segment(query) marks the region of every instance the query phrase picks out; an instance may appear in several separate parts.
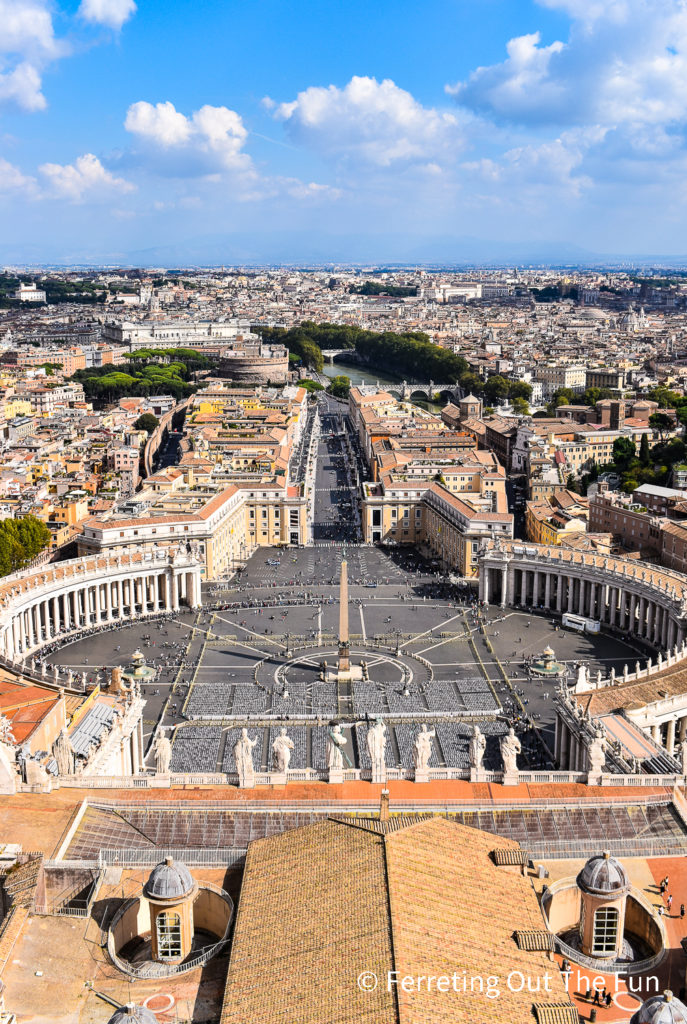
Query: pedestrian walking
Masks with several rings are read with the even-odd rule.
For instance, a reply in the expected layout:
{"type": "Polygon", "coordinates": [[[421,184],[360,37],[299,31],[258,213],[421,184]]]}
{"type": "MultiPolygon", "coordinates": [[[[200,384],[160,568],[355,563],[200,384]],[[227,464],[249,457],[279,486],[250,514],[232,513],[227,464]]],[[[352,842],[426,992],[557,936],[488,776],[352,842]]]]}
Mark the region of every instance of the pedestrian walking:
{"type": "Polygon", "coordinates": [[[680,909],[680,918],[684,920],[685,914],[685,904],[681,902],[680,909]]]}

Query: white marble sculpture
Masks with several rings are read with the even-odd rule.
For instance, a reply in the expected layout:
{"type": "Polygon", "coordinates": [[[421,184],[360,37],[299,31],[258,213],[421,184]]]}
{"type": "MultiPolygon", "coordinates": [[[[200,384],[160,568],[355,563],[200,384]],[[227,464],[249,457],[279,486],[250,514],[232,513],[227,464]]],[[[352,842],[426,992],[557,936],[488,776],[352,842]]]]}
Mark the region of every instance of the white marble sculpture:
{"type": "Polygon", "coordinates": [[[253,749],[257,743],[257,737],[252,741],[248,735],[248,730],[244,727],[239,738],[236,743],[233,750],[237,772],[239,779],[239,787],[245,788],[254,786],[253,749]]]}
{"type": "Polygon", "coordinates": [[[172,747],[169,738],[165,736],[164,732],[160,732],[155,742],[154,751],[157,773],[163,775],[168,775],[171,761],[172,747]]]}
{"type": "Polygon", "coordinates": [[[481,771],[484,756],[486,748],[486,738],[476,723],[473,727],[473,732],[470,740],[469,749],[469,755],[470,767],[476,772],[481,771]]]}
{"type": "Polygon", "coordinates": [[[422,724],[421,729],[415,737],[413,755],[415,770],[424,770],[428,768],[432,752],[432,739],[436,734],[434,729],[429,730],[426,724],[422,724]]]}
{"type": "Polygon", "coordinates": [[[372,769],[372,781],[384,781],[386,777],[385,750],[386,742],[386,733],[387,727],[380,717],[378,718],[372,727],[368,729],[366,740],[367,748],[371,763],[372,769]]]}
{"type": "Polygon", "coordinates": [[[52,752],[56,762],[59,775],[64,776],[73,775],[75,772],[75,753],[66,727],[63,728],[54,742],[52,748],[52,752]]]}
{"type": "Polygon", "coordinates": [[[343,769],[343,748],[346,743],[346,738],[343,734],[341,724],[335,724],[328,734],[327,745],[327,766],[329,770],[339,771],[343,769]]]}
{"type": "Polygon", "coordinates": [[[279,734],[275,739],[272,745],[273,760],[275,771],[281,774],[285,774],[288,769],[291,753],[294,749],[294,742],[288,737],[286,727],[281,727],[279,734]]]}
{"type": "Polygon", "coordinates": [[[595,732],[594,738],[587,748],[587,765],[588,781],[592,784],[599,784],[605,763],[606,740],[602,730],[599,727],[595,732]]]}
{"type": "Polygon", "coordinates": [[[517,775],[518,770],[517,763],[517,757],[521,752],[521,745],[519,740],[515,734],[514,728],[510,727],[508,733],[501,738],[500,743],[500,750],[504,768],[504,775],[508,776],[517,775]]]}

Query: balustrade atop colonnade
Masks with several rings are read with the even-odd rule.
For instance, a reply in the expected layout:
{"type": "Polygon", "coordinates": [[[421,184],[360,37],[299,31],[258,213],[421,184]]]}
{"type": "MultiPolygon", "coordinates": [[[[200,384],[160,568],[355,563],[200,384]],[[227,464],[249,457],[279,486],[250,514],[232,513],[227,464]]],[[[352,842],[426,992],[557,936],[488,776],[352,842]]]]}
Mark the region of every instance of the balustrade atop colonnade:
{"type": "Polygon", "coordinates": [[[687,635],[687,577],[676,572],[627,559],[608,557],[563,548],[513,542],[500,542],[485,548],[480,556],[479,583],[479,600],[506,606],[518,605],[580,615],[641,639],[660,650],[666,651],[681,646],[687,635]]]}
{"type": "Polygon", "coordinates": [[[40,648],[42,644],[89,626],[95,627],[150,614],[177,611],[182,604],[197,608],[201,602],[201,568],[194,556],[186,552],[178,552],[173,556],[163,550],[155,552],[139,552],[117,556],[90,556],[47,565],[38,571],[14,574],[0,581],[0,654],[10,661],[18,661],[40,648]]]}

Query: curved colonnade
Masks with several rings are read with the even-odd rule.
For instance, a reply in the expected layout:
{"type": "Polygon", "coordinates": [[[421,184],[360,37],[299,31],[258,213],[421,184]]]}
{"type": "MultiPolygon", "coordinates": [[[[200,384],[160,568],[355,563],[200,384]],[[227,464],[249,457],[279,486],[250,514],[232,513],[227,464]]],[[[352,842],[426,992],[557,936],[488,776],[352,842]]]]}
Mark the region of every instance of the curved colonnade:
{"type": "Polygon", "coordinates": [[[669,651],[681,646],[687,635],[687,577],[671,570],[651,566],[628,559],[608,557],[561,548],[514,542],[502,542],[484,550],[480,558],[479,591],[480,600],[505,607],[514,605],[580,615],[637,638],[661,651],[669,651]]]}
{"type": "Polygon", "coordinates": [[[40,649],[43,644],[92,626],[96,627],[153,614],[176,611],[183,605],[198,607],[201,602],[201,565],[189,554],[178,554],[171,558],[165,550],[154,554],[137,553],[115,557],[106,556],[86,557],[50,564],[34,572],[17,573],[0,581],[0,654],[9,662],[19,662],[40,649]]]}
{"type": "MultiPolygon", "coordinates": [[[[561,613],[570,612],[591,618],[666,652],[680,646],[687,637],[687,577],[673,571],[639,564],[629,559],[611,558],[554,547],[503,541],[484,550],[480,555],[479,600],[504,607],[518,605],[561,613]]],[[[49,564],[35,571],[15,573],[0,580],[0,654],[10,661],[18,661],[39,650],[42,644],[74,631],[149,614],[177,611],[181,605],[197,608],[201,603],[201,568],[189,552],[170,557],[165,550],[153,554],[140,552],[119,556],[91,556],[49,564]]]]}

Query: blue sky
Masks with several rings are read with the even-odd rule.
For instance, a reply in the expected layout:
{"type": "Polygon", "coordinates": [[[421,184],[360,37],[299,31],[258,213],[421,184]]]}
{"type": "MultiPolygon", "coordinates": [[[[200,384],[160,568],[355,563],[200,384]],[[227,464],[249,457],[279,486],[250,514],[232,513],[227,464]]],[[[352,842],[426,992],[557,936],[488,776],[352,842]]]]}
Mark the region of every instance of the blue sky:
{"type": "Polygon", "coordinates": [[[0,261],[196,262],[479,259],[524,252],[558,254],[685,254],[687,186],[687,6],[684,0],[439,0],[363,3],[358,0],[255,0],[251,3],[159,0],[0,0],[0,261]]]}

